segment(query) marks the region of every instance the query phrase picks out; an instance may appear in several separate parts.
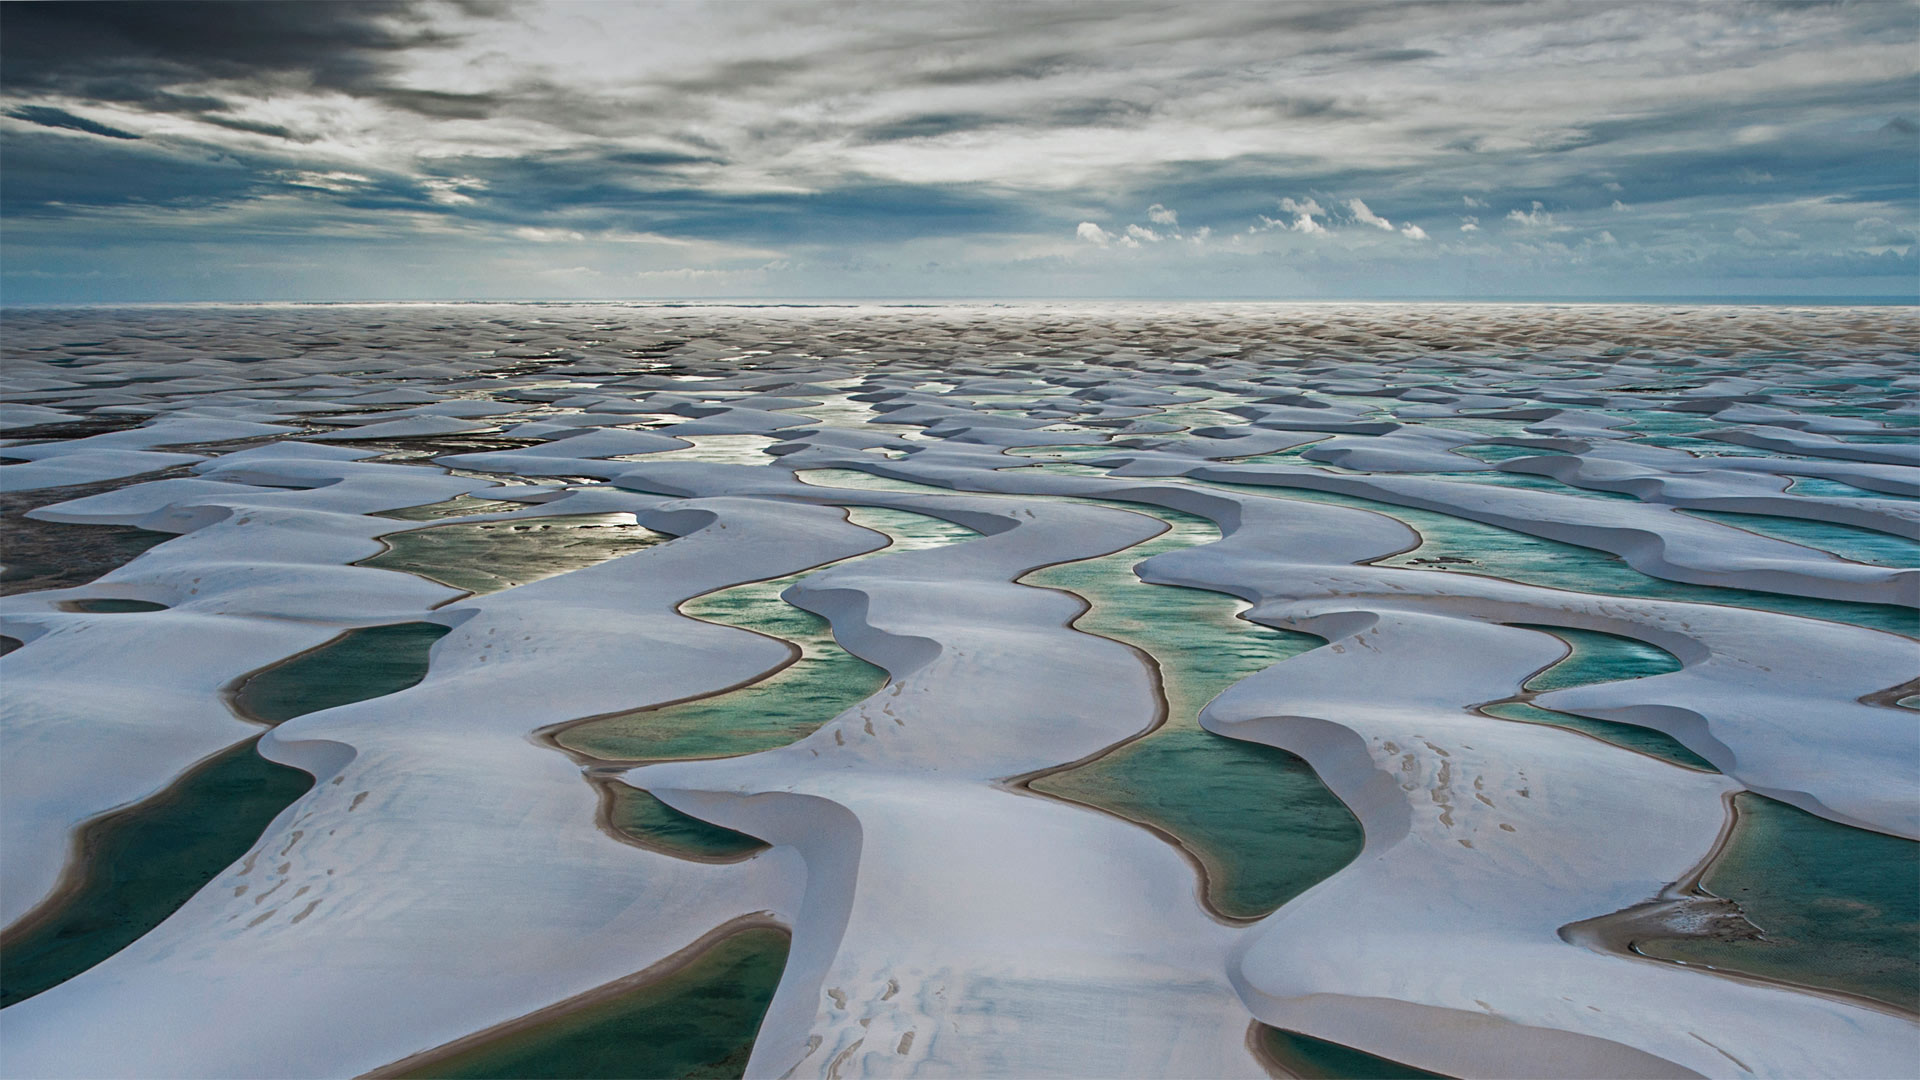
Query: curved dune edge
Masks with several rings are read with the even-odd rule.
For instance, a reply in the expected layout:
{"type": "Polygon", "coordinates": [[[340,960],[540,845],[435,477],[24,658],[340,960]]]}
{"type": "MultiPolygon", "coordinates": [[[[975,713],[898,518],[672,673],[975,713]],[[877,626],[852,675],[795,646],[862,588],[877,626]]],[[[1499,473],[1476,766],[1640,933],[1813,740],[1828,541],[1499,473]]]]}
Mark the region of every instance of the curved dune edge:
{"type": "MultiPolygon", "coordinates": [[[[1275,1080],[1301,1080],[1306,1075],[1289,1068],[1288,1064],[1275,1056],[1262,1038],[1262,1030],[1267,1027],[1256,1020],[1248,1025],[1247,1034],[1247,1043],[1249,1050],[1275,1080]]],[[[1402,1068],[1412,1068],[1396,1062],[1402,1068]]]]}
{"type": "MultiPolygon", "coordinates": [[[[598,798],[594,823],[603,833],[620,842],[659,854],[691,862],[701,862],[718,865],[742,862],[758,856],[770,846],[762,843],[759,847],[733,855],[721,855],[691,851],[681,847],[669,847],[617,827],[613,820],[618,795],[613,786],[621,783],[618,779],[603,775],[598,775],[590,770],[585,773],[588,782],[595,788],[598,798]]],[[[650,794],[637,789],[631,789],[642,794],[650,794]]]]}
{"type": "Polygon", "coordinates": [[[1445,1074],[1520,1080],[1549,1075],[1584,1080],[1679,1080],[1707,1075],[1618,1043],[1554,1029],[1530,1027],[1477,1011],[1441,1009],[1389,999],[1317,995],[1289,1003],[1286,1025],[1295,1029],[1314,1028],[1316,1036],[1379,1053],[1364,1044],[1379,1042],[1368,1033],[1383,1027],[1397,1029],[1403,1040],[1418,1040],[1428,1049],[1416,1067],[1445,1074]],[[1345,1040],[1332,1033],[1341,1029],[1350,1034],[1345,1040]]]}

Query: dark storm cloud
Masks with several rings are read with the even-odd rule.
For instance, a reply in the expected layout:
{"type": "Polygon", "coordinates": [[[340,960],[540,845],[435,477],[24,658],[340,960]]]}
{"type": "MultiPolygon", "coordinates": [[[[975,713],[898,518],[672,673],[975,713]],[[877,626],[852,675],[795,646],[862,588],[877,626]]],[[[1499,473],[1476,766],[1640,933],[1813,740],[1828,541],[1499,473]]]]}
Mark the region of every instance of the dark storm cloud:
{"type": "Polygon", "coordinates": [[[312,136],[303,136],[282,125],[257,122],[213,114],[208,114],[198,117],[203,122],[230,130],[295,141],[311,141],[312,136]]]}
{"type": "Polygon", "coordinates": [[[441,116],[450,106],[446,96],[407,91],[388,85],[385,78],[410,51],[451,44],[454,37],[425,23],[420,5],[366,0],[277,0],[265,3],[246,0],[103,0],[91,2],[50,1],[0,4],[0,87],[13,94],[53,94],[167,113],[219,112],[231,108],[232,100],[208,95],[181,95],[169,89],[183,84],[233,83],[239,95],[279,85],[303,85],[383,98],[398,106],[441,116]]]}
{"type": "Polygon", "coordinates": [[[993,84],[1012,81],[1036,81],[1060,74],[1077,66],[1084,66],[1086,60],[1067,54],[1056,53],[1000,63],[975,63],[964,66],[948,67],[907,75],[908,79],[929,85],[993,84]]]}
{"type": "Polygon", "coordinates": [[[659,151],[614,151],[604,155],[602,160],[617,166],[633,166],[645,168],[654,168],[721,163],[723,159],[718,157],[659,151]]]}
{"type": "Polygon", "coordinates": [[[1346,101],[1330,96],[1280,96],[1269,100],[1255,102],[1256,106],[1270,111],[1278,116],[1293,119],[1351,120],[1380,116],[1379,110],[1366,107],[1358,101],[1346,101]]]}
{"type": "Polygon", "coordinates": [[[45,127],[66,129],[93,134],[115,139],[138,140],[141,136],[110,127],[56,108],[44,106],[22,106],[8,110],[6,115],[45,127]]]}
{"type": "Polygon", "coordinates": [[[1004,229],[1030,229],[1047,225],[1051,216],[1005,197],[959,185],[856,184],[814,194],[717,195],[698,191],[665,192],[648,199],[643,218],[656,231],[668,229],[679,235],[744,242],[776,235],[804,244],[844,244],[847,240],[892,241],[931,237],[959,237],[1004,229]]]}
{"type": "Polygon", "coordinates": [[[21,132],[6,138],[6,168],[0,171],[0,214],[17,225],[29,219],[58,220],[102,211],[121,212],[121,228],[139,229],[146,214],[240,206],[264,196],[297,194],[316,202],[351,209],[433,211],[432,199],[411,177],[383,174],[354,174],[353,182],[329,181],[330,187],[316,187],[298,159],[282,155],[227,150],[175,140],[140,139],[123,133],[114,140],[84,139],[39,132],[21,132]]]}
{"type": "Polygon", "coordinates": [[[508,215],[517,218],[557,210],[602,208],[612,214],[626,214],[664,196],[660,193],[688,186],[677,170],[706,160],[692,155],[635,152],[603,147],[588,147],[555,154],[516,156],[478,156],[438,159],[433,164],[433,179],[473,178],[486,194],[471,213],[508,215]]]}
{"type": "Polygon", "coordinates": [[[11,136],[6,142],[6,167],[0,170],[0,213],[17,224],[27,216],[67,217],[76,207],[137,205],[156,206],[213,206],[250,194],[260,187],[255,169],[235,158],[223,154],[179,156],[136,142],[82,139],[50,133],[28,132],[11,136]]]}
{"type": "Polygon", "coordinates": [[[1825,87],[1812,90],[1766,90],[1736,102],[1677,102],[1658,114],[1601,119],[1582,125],[1580,146],[1644,139],[1650,136],[1695,135],[1700,142],[1747,125],[1781,123],[1825,109],[1861,110],[1882,107],[1892,111],[1920,101],[1920,73],[1888,79],[1856,82],[1842,87],[1825,87]]]}
{"type": "Polygon", "coordinates": [[[389,87],[381,87],[370,91],[362,89],[363,95],[376,97],[386,104],[437,119],[485,119],[499,110],[506,99],[504,95],[481,93],[457,93],[389,87]]]}
{"type": "Polygon", "coordinates": [[[1390,63],[1398,63],[1439,57],[1441,53],[1427,49],[1404,48],[1379,50],[1366,54],[1364,59],[1375,62],[1390,63]]]}
{"type": "Polygon", "coordinates": [[[884,142],[921,138],[936,138],[958,133],[994,129],[1023,128],[1040,130],[1075,127],[1121,127],[1136,123],[1151,114],[1153,108],[1148,104],[1104,98],[1064,103],[1041,110],[1029,109],[999,113],[976,112],[934,113],[908,116],[863,128],[856,137],[865,142],[884,142]]]}
{"type": "MultiPolygon", "coordinates": [[[[762,243],[769,234],[797,244],[899,239],[917,236],[959,236],[1007,228],[1045,228],[1049,218],[1037,207],[964,185],[853,183],[814,193],[729,193],[712,191],[687,183],[678,168],[708,160],[692,156],[602,151],[543,157],[453,159],[437,163],[443,176],[475,179],[484,193],[462,216],[507,225],[538,225],[563,220],[569,228],[654,233],[714,240],[762,243]]],[[[336,197],[348,204],[372,199],[417,206],[422,202],[415,194],[384,184],[336,197]]]]}

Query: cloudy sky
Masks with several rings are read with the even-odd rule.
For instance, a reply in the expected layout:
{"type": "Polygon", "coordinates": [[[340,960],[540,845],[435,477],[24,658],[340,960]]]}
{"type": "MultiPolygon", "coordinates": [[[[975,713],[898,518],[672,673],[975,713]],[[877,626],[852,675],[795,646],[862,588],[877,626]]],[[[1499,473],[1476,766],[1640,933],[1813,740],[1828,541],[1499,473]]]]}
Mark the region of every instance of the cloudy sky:
{"type": "Polygon", "coordinates": [[[611,297],[1244,297],[1913,295],[1920,270],[1920,6],[1913,3],[1074,3],[293,3],[9,3],[0,8],[0,279],[6,303],[220,299],[611,297]]]}

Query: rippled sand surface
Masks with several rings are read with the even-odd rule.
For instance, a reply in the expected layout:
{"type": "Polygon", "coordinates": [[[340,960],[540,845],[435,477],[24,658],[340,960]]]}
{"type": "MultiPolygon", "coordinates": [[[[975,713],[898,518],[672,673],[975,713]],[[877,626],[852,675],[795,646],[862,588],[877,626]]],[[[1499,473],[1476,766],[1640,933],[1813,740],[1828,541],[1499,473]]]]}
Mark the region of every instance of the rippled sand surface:
{"type": "Polygon", "coordinates": [[[1310,1075],[1910,1076],[1920,1040],[1920,643],[1920,319],[1911,308],[1204,304],[732,306],[520,304],[9,310],[0,373],[0,921],[9,992],[0,1019],[7,1075],[1219,1076],[1310,1075]]]}

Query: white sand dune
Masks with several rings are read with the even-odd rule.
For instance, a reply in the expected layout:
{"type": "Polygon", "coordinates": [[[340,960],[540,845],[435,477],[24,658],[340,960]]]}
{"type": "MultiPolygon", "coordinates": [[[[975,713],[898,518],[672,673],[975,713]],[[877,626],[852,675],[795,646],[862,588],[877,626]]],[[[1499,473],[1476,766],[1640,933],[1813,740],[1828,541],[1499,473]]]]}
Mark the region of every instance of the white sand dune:
{"type": "Polygon", "coordinates": [[[1546,492],[1484,486],[1449,485],[1444,481],[1405,477],[1353,477],[1272,466],[1204,465],[1185,471],[1196,479],[1296,487],[1354,495],[1420,509],[1435,510],[1545,538],[1610,551],[1641,572],[1675,581],[1858,602],[1914,605],[1920,602],[1920,571],[1869,567],[1815,550],[1670,512],[1665,506],[1588,500],[1546,492]]]}
{"type": "Polygon", "coordinates": [[[236,861],[131,945],[0,1013],[0,1071],[9,1076],[341,1076],[379,1069],[626,978],[748,915],[790,926],[794,946],[746,1068],[749,1076],[1265,1076],[1250,1035],[1262,1022],[1452,1076],[1910,1077],[1920,1056],[1916,1017],[1775,973],[1762,980],[1623,953],[1590,922],[1664,895],[1716,853],[1734,794],[1752,791],[1845,827],[1920,840],[1918,683],[1920,570],[1882,555],[1920,537],[1913,314],[1893,309],[1164,306],[723,309],[504,306],[24,312],[10,319],[0,472],[13,566],[73,568],[58,587],[0,597],[0,632],[21,643],[0,661],[0,922],[18,924],[82,866],[75,831],[257,733],[225,700],[236,680],[362,626],[423,621],[448,627],[417,686],[290,719],[261,736],[260,753],[317,778],[236,861]],[[1191,855],[1125,818],[1025,791],[1017,778],[1092,758],[1155,727],[1165,709],[1147,656],[1072,626],[1085,601],[1017,578],[1149,542],[1185,513],[1215,522],[1222,538],[1146,558],[1138,590],[1178,585],[1238,597],[1252,623],[1319,635],[1329,642],[1237,681],[1199,715],[1205,732],[1298,754],[1365,827],[1361,855],[1263,919],[1238,924],[1209,914],[1191,855]],[[736,757],[602,766],[685,813],[771,845],[732,863],[680,858],[618,839],[580,762],[541,737],[559,724],[722,693],[785,668],[801,651],[777,637],[680,613],[692,597],[801,573],[784,600],[827,619],[841,648],[885,670],[886,685],[791,744],[736,757]],[[674,539],[484,596],[361,563],[407,529],[614,513],[674,539]],[[1573,556],[1552,588],[1409,553],[1420,541],[1430,514],[1612,555],[1685,602],[1582,590],[1573,556]],[[1618,634],[1668,651],[1679,670],[1522,694],[1569,646],[1545,627],[1618,634]],[[1478,707],[1519,697],[1550,710],[1662,732],[1719,770],[1690,769],[1578,730],[1502,719],[1478,707]],[[844,507],[923,514],[977,533],[958,542],[891,550],[844,507]],[[1693,511],[1768,515],[1787,541],[1693,511]],[[173,538],[114,554],[129,525],[173,538]],[[164,611],[102,611],[105,600],[152,602],[164,611]]]}

